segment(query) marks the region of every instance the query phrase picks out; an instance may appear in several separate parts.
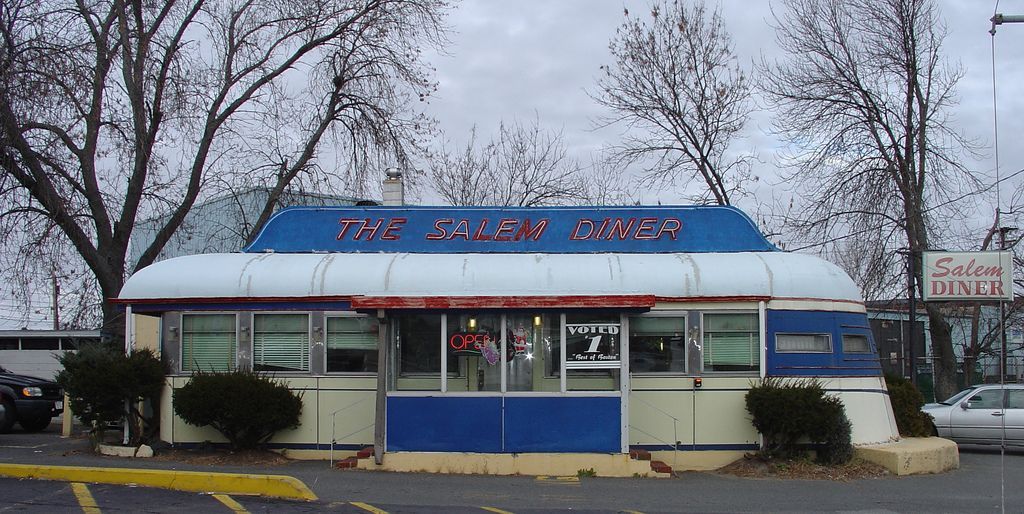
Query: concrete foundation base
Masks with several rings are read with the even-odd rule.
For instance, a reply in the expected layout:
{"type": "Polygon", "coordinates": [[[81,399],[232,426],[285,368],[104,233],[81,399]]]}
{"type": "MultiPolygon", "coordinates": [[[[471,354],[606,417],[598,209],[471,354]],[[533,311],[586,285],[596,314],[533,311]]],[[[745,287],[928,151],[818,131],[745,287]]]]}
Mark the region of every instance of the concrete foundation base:
{"type": "Polygon", "coordinates": [[[661,461],[672,467],[676,471],[712,471],[723,467],[740,459],[749,452],[745,451],[722,450],[718,451],[682,451],[676,452],[670,451],[650,451],[652,459],[661,461]]]}
{"type": "Polygon", "coordinates": [[[553,454],[549,453],[497,454],[411,452],[395,452],[384,454],[383,465],[377,466],[372,458],[359,460],[358,469],[406,472],[423,472],[461,474],[573,476],[581,474],[614,477],[670,477],[670,473],[656,473],[651,468],[650,461],[633,460],[626,454],[553,454]]]}
{"type": "Polygon", "coordinates": [[[862,446],[856,448],[856,455],[866,460],[883,466],[893,473],[899,475],[942,473],[959,467],[959,456],[957,444],[948,440],[936,437],[927,438],[904,438],[896,442],[877,445],[862,446]]]}

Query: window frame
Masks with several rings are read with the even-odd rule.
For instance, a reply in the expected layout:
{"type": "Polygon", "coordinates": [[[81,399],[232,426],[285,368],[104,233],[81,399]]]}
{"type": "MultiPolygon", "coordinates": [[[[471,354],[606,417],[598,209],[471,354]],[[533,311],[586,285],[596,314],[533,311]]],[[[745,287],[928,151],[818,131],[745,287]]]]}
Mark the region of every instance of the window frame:
{"type": "Polygon", "coordinates": [[[559,316],[560,350],[560,394],[579,394],[612,393],[617,394],[622,391],[623,384],[629,382],[623,378],[628,374],[628,354],[623,349],[628,343],[628,317],[624,312],[599,310],[592,311],[560,310],[559,316]],[[569,324],[576,325],[601,324],[618,325],[619,329],[617,340],[619,357],[617,366],[576,367],[568,365],[567,356],[570,336],[567,328],[569,324]],[[596,389],[576,387],[579,382],[593,379],[599,380],[610,379],[614,387],[610,389],[596,389]],[[569,321],[570,317],[582,316],[590,320],[597,318],[607,317],[609,321],[569,321]]]}
{"type": "Polygon", "coordinates": [[[251,351],[250,369],[256,371],[263,373],[308,375],[312,373],[312,357],[313,353],[312,349],[313,341],[313,311],[255,311],[250,313],[250,328],[249,328],[251,351]],[[302,370],[257,370],[257,366],[260,364],[257,359],[257,338],[256,321],[257,317],[262,315],[289,315],[296,316],[301,315],[306,317],[306,352],[304,365],[306,369],[302,370]]]}
{"type": "Polygon", "coordinates": [[[1018,388],[1005,388],[1004,403],[1004,409],[1019,409],[1024,410],[1024,389],[1018,388]],[[1011,395],[1016,400],[1018,396],[1021,402],[1019,407],[1016,403],[1011,406],[1011,395]]]}
{"type": "Polygon", "coordinates": [[[690,339],[689,335],[691,330],[689,311],[681,310],[673,310],[671,311],[652,311],[636,314],[625,314],[628,320],[628,327],[625,334],[628,342],[629,356],[626,365],[629,374],[635,376],[690,376],[693,366],[689,359],[690,349],[690,339]],[[682,319],[682,325],[684,329],[682,353],[683,370],[651,371],[634,371],[632,367],[632,361],[634,353],[633,336],[633,320],[638,318],[675,318],[682,319]]]}
{"type": "Polygon", "coordinates": [[[325,374],[335,376],[375,376],[379,373],[381,366],[380,362],[377,363],[377,371],[330,371],[328,363],[328,357],[330,349],[328,342],[329,333],[328,328],[329,320],[333,318],[363,318],[372,319],[377,322],[378,330],[378,334],[374,349],[379,354],[381,341],[380,340],[380,331],[387,328],[388,322],[381,323],[379,319],[372,315],[349,311],[323,311],[322,335],[323,353],[323,369],[325,374]]]}
{"type": "Polygon", "coordinates": [[[834,348],[832,334],[825,332],[775,332],[775,349],[776,353],[796,354],[830,354],[834,353],[834,348]],[[779,345],[779,336],[808,336],[815,337],[824,336],[827,348],[823,350],[813,350],[781,349],[779,345]]]}
{"type": "Polygon", "coordinates": [[[234,354],[230,356],[230,363],[227,371],[237,370],[239,365],[239,349],[242,341],[240,335],[241,319],[241,313],[237,311],[181,311],[178,316],[178,330],[177,338],[178,342],[179,372],[191,374],[203,370],[199,369],[190,369],[186,367],[188,362],[185,357],[185,320],[186,316],[230,316],[234,318],[234,354]]]}
{"type": "Polygon", "coordinates": [[[1007,399],[1006,390],[998,388],[986,388],[984,389],[979,389],[965,398],[963,402],[967,409],[968,410],[1001,410],[1005,408],[1007,399]],[[978,406],[972,407],[971,403],[976,397],[987,394],[985,393],[998,393],[998,406],[978,406]]]}
{"type": "Polygon", "coordinates": [[[763,349],[765,342],[761,339],[763,323],[760,310],[754,309],[737,309],[735,310],[714,310],[700,311],[700,362],[699,369],[701,374],[727,375],[729,374],[746,376],[753,375],[759,375],[762,365],[763,349]],[[705,337],[708,332],[706,319],[707,315],[722,315],[725,314],[741,314],[752,315],[756,322],[753,332],[756,338],[756,350],[753,354],[757,356],[757,362],[751,365],[753,369],[741,370],[708,370],[705,366],[705,356],[707,351],[705,337]]]}
{"type": "Polygon", "coordinates": [[[874,351],[870,336],[866,334],[852,333],[841,333],[842,352],[852,354],[863,355],[872,354],[874,351]],[[866,345],[864,350],[850,350],[847,345],[847,337],[856,337],[863,338],[866,345]]]}

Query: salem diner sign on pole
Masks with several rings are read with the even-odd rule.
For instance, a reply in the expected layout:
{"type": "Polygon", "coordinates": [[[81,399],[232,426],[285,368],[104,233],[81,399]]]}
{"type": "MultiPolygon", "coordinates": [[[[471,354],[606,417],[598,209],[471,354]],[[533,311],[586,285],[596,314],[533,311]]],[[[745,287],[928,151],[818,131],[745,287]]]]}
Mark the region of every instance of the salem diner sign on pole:
{"type": "Polygon", "coordinates": [[[1012,256],[1010,252],[1000,251],[988,252],[923,252],[922,259],[924,268],[923,279],[923,301],[956,301],[1013,300],[1012,265],[1012,256]]]}

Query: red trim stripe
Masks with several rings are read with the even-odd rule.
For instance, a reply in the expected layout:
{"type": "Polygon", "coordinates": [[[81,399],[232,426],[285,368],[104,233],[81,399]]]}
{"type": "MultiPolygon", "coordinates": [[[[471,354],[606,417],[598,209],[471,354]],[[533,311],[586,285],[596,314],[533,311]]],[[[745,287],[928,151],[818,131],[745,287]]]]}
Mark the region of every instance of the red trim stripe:
{"type": "Polygon", "coordinates": [[[496,308],[607,308],[613,307],[630,308],[649,308],[654,306],[655,300],[654,295],[612,295],[580,296],[454,296],[408,297],[391,296],[383,297],[354,297],[351,304],[354,309],[443,309],[496,308]]]}

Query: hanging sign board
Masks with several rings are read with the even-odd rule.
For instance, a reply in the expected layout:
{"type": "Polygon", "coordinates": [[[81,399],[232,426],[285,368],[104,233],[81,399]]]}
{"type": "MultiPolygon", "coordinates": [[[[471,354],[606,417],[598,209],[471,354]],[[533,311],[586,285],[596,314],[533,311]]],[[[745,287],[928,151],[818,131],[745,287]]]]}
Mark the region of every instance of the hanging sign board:
{"type": "Polygon", "coordinates": [[[988,252],[922,252],[923,272],[923,289],[922,294],[924,301],[956,301],[1013,300],[1012,263],[1012,254],[1008,252],[992,251],[988,252]]]}
{"type": "Polygon", "coordinates": [[[566,369],[596,369],[619,368],[621,364],[619,353],[619,343],[620,325],[616,323],[600,323],[570,324],[566,323],[566,369]]]}

